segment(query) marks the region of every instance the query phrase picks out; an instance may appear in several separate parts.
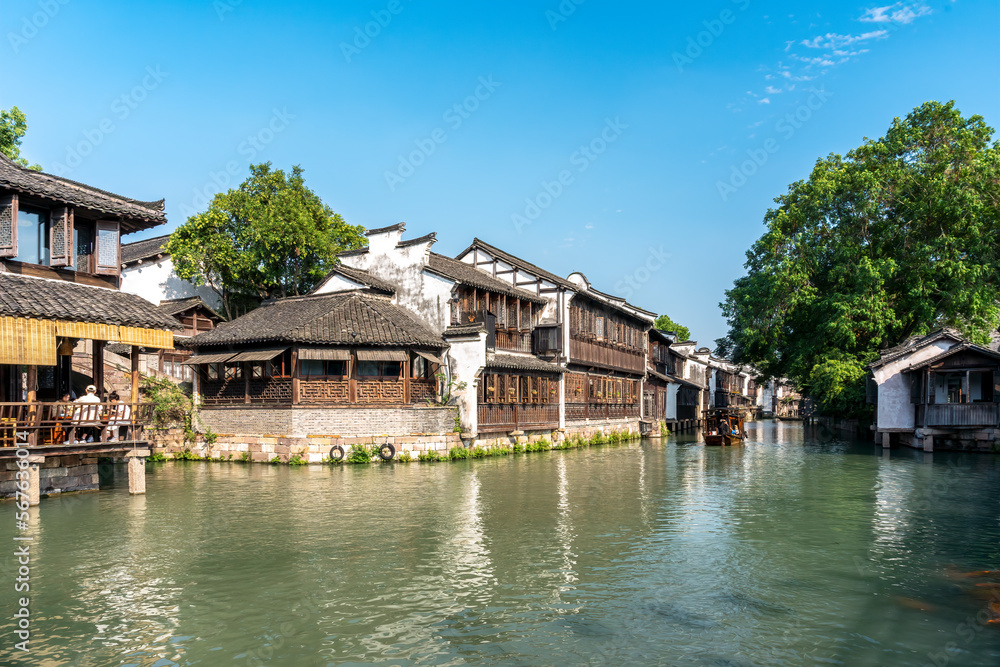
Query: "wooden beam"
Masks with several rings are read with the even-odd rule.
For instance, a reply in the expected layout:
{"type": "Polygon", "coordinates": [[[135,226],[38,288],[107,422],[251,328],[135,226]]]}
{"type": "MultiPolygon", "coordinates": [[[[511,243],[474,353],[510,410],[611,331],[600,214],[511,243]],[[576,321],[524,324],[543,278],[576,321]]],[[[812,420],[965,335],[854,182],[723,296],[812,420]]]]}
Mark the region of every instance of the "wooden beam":
{"type": "Polygon", "coordinates": [[[292,404],[298,404],[300,400],[299,371],[298,364],[298,346],[293,347],[291,352],[292,400],[292,404]]]}
{"type": "Polygon", "coordinates": [[[98,397],[102,395],[104,390],[104,351],[105,341],[97,340],[92,340],[92,372],[93,384],[96,388],[98,397]]]}
{"type": "Polygon", "coordinates": [[[139,373],[139,346],[133,345],[131,348],[131,392],[130,403],[134,405],[139,402],[140,371],[139,373]]]}

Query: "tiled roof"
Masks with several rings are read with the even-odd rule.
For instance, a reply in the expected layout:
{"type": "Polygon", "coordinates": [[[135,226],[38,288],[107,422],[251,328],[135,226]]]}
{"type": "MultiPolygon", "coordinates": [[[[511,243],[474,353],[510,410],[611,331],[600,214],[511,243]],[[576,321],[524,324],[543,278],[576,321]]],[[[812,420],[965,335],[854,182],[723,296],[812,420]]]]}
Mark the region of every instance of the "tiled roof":
{"type": "Polygon", "coordinates": [[[373,275],[367,271],[347,266],[343,264],[338,264],[328,275],[339,274],[352,281],[371,288],[389,295],[395,294],[396,290],[394,285],[373,275]]]}
{"type": "Polygon", "coordinates": [[[534,357],[500,354],[489,354],[486,363],[486,368],[552,373],[565,373],[566,369],[561,366],[540,360],[534,357]]]}
{"type": "Polygon", "coordinates": [[[447,347],[446,343],[426,324],[408,311],[393,304],[385,297],[359,292],[349,292],[286,298],[267,303],[243,316],[217,326],[214,330],[200,334],[192,339],[192,346],[220,345],[272,341],[361,346],[418,346],[438,349],[447,347]]]}
{"type": "Polygon", "coordinates": [[[877,368],[897,359],[912,351],[916,350],[941,338],[950,337],[958,341],[962,340],[962,336],[957,330],[950,328],[941,328],[923,336],[911,336],[898,346],[881,351],[881,358],[870,364],[867,368],[877,368]]]}
{"type": "Polygon", "coordinates": [[[128,198],[60,177],[22,167],[0,153],[0,187],[56,201],[60,203],[122,218],[122,233],[128,233],[152,227],[166,222],[163,200],[152,202],[141,201],[128,198]]]}
{"type": "Polygon", "coordinates": [[[469,248],[461,254],[463,255],[470,250],[476,247],[482,248],[498,259],[500,259],[516,267],[535,274],[549,281],[573,291],[578,291],[579,288],[574,284],[566,279],[545,270],[540,267],[508,253],[475,237],[469,248]]]}
{"type": "Polygon", "coordinates": [[[433,272],[462,284],[515,297],[540,304],[547,303],[544,299],[534,293],[518,288],[507,282],[493,277],[469,264],[436,253],[430,252],[427,268],[433,272]]]}
{"type": "Polygon", "coordinates": [[[364,233],[367,236],[385,233],[392,231],[405,231],[405,223],[401,222],[386,227],[370,229],[364,233]]]}
{"type": "Polygon", "coordinates": [[[452,325],[447,327],[443,333],[444,337],[453,336],[466,336],[481,333],[486,331],[485,323],[472,323],[474,324],[452,325]]]}
{"type": "Polygon", "coordinates": [[[164,314],[155,306],[139,296],[107,288],[96,287],[55,280],[28,277],[7,273],[0,273],[0,315],[96,323],[163,330],[177,330],[179,326],[176,320],[164,314]]]}
{"type": "Polygon", "coordinates": [[[1000,352],[992,349],[966,342],[952,347],[932,357],[911,365],[902,372],[907,372],[924,368],[932,365],[945,358],[966,350],[978,353],[991,358],[1000,359],[1000,352]]]}
{"type": "Polygon", "coordinates": [[[396,247],[407,247],[427,242],[433,244],[436,240],[436,232],[432,232],[423,236],[412,239],[405,240],[401,240],[398,242],[396,247]]]}
{"type": "Polygon", "coordinates": [[[221,321],[226,319],[206,304],[200,296],[193,296],[184,298],[168,300],[162,300],[157,308],[165,314],[170,316],[174,316],[189,309],[198,307],[202,308],[221,321]]]}
{"type": "Polygon", "coordinates": [[[122,263],[128,265],[136,262],[154,257],[161,254],[165,254],[165,247],[166,243],[169,239],[170,235],[164,235],[153,238],[141,240],[121,245],[121,259],[122,263]]]}

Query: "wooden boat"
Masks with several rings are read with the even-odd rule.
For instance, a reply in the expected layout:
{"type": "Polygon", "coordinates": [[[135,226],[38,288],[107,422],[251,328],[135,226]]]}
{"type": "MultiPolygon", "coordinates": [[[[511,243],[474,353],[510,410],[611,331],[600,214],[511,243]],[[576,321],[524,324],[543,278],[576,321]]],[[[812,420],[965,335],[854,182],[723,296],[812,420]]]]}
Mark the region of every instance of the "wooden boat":
{"type": "Polygon", "coordinates": [[[720,446],[741,444],[746,437],[744,420],[741,411],[731,408],[713,408],[703,411],[704,420],[703,435],[704,444],[712,446],[720,446]]]}

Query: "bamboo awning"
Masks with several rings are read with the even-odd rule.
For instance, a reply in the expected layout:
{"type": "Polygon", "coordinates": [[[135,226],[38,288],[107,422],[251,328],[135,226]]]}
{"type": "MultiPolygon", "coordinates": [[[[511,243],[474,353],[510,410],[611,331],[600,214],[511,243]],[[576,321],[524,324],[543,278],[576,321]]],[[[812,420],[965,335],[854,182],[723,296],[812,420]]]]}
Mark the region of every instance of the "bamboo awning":
{"type": "Polygon", "coordinates": [[[270,348],[244,351],[237,354],[227,361],[230,363],[249,361],[269,361],[286,351],[288,346],[277,348],[270,348]]]}
{"type": "Polygon", "coordinates": [[[415,354],[433,363],[439,364],[443,364],[442,358],[431,353],[426,351],[416,350],[415,354]]]}
{"type": "Polygon", "coordinates": [[[95,323],[0,316],[0,364],[20,364],[42,366],[55,366],[57,362],[57,337],[73,338],[117,342],[124,344],[160,349],[173,349],[173,331],[95,323]]]}
{"type": "Polygon", "coordinates": [[[320,360],[345,361],[350,359],[350,351],[347,349],[336,349],[300,348],[298,352],[298,358],[304,360],[320,360]]]}
{"type": "Polygon", "coordinates": [[[230,350],[226,352],[209,354],[197,354],[193,355],[181,363],[184,365],[192,365],[216,363],[222,363],[231,359],[236,354],[230,350]]]}
{"type": "Polygon", "coordinates": [[[401,350],[369,349],[359,350],[356,352],[358,361],[408,361],[408,352],[401,350]]]}

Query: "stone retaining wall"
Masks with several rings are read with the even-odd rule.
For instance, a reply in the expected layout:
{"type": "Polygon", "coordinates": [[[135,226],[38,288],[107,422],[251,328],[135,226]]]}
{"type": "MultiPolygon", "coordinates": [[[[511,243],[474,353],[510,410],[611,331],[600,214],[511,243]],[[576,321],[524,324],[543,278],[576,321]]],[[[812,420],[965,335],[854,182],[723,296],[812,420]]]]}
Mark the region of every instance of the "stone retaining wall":
{"type": "MultiPolygon", "coordinates": [[[[50,455],[39,466],[39,491],[41,496],[69,492],[98,490],[99,486],[98,461],[97,457],[87,457],[79,455],[50,455]]],[[[16,473],[18,469],[17,458],[5,459],[0,469],[0,497],[6,498],[13,497],[16,491],[16,473]]]]}

